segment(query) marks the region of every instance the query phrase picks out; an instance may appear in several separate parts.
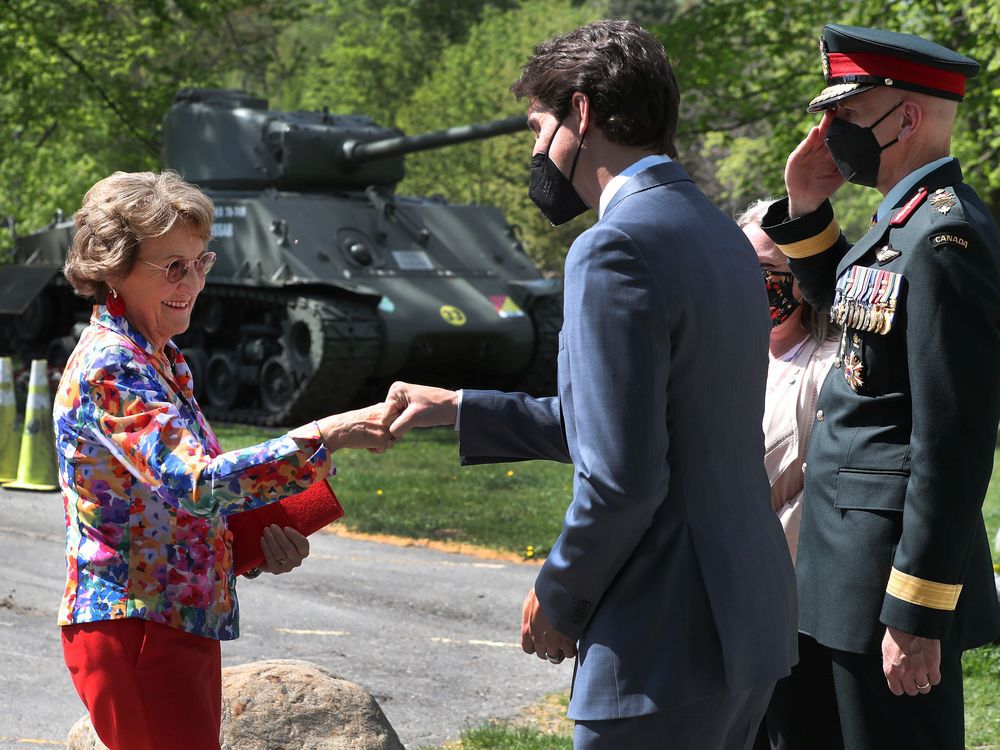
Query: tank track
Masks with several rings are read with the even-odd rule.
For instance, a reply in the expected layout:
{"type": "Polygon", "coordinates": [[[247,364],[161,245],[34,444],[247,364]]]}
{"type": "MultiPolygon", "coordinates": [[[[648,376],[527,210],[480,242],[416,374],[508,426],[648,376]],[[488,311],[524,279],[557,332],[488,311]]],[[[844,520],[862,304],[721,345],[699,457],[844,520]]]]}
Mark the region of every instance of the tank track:
{"type": "MultiPolygon", "coordinates": [[[[293,289],[267,289],[214,285],[205,287],[196,305],[191,330],[177,340],[192,365],[198,401],[209,419],[273,426],[299,424],[352,407],[358,394],[379,363],[381,348],[381,324],[373,306],[344,295],[310,293],[293,289]],[[232,404],[227,399],[213,398],[212,378],[220,368],[226,373],[235,370],[237,395],[232,404]],[[210,320],[209,331],[204,324],[207,316],[210,320]]],[[[218,384],[226,391],[224,377],[218,384]]]]}

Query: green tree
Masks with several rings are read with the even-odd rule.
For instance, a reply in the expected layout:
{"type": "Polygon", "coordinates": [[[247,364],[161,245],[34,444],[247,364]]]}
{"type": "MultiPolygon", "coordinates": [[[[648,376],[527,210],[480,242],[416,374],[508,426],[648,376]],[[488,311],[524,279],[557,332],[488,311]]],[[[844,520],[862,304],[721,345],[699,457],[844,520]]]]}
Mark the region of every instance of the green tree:
{"type": "MultiPolygon", "coordinates": [[[[556,0],[545,4],[526,3],[514,10],[484,9],[482,20],[470,29],[466,40],[446,48],[428,78],[399,109],[396,123],[406,131],[412,133],[526,113],[527,102],[516,102],[509,89],[537,43],[605,15],[604,3],[574,3],[567,0],[556,0]]],[[[498,205],[512,223],[520,227],[524,244],[536,262],[550,271],[561,271],[564,254],[575,237],[595,220],[592,212],[554,230],[527,197],[529,165],[533,139],[526,127],[523,135],[516,134],[414,155],[407,162],[408,177],[400,186],[400,192],[419,195],[441,193],[450,201],[498,205]]]]}
{"type": "MultiPolygon", "coordinates": [[[[885,28],[925,36],[979,60],[983,67],[979,76],[969,82],[968,93],[960,109],[952,152],[962,159],[967,181],[981,191],[1000,218],[1000,129],[1000,63],[995,52],[1000,44],[1000,3],[995,0],[973,6],[953,0],[909,0],[900,3],[871,0],[833,0],[820,6],[805,0],[704,0],[655,29],[676,65],[683,95],[680,133],[684,155],[708,192],[726,209],[733,210],[762,195],[783,193],[782,171],[785,159],[818,118],[805,112],[805,105],[823,86],[817,42],[824,23],[832,22],[885,28]]],[[[878,201],[871,191],[847,185],[835,198],[842,223],[857,237],[878,201]]]]}
{"type": "MultiPolygon", "coordinates": [[[[222,84],[226,72],[241,68],[248,77],[266,70],[274,52],[271,32],[296,16],[299,1],[253,0],[13,0],[0,3],[0,35],[6,51],[0,57],[0,215],[12,217],[23,231],[44,225],[57,207],[71,215],[89,185],[114,170],[158,169],[158,125],[174,94],[181,86],[222,84]]],[[[0,254],[10,251],[9,237],[1,237],[0,254]]]]}
{"type": "Polygon", "coordinates": [[[462,43],[471,26],[476,23],[484,9],[506,9],[516,5],[516,0],[469,0],[459,3],[449,0],[334,0],[316,9],[285,33],[286,37],[303,40],[314,46],[314,61],[306,64],[290,95],[282,98],[283,105],[315,109],[326,106],[337,113],[366,113],[382,125],[394,126],[397,111],[426,77],[447,46],[462,43]]]}

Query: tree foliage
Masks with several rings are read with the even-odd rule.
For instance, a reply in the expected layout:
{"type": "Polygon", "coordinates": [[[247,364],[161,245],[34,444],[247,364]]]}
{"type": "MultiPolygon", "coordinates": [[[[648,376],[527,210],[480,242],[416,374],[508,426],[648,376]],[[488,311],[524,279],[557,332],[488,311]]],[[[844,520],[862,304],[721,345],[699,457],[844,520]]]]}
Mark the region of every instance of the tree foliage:
{"type": "Polygon", "coordinates": [[[484,9],[506,10],[516,4],[513,0],[466,0],[458,4],[451,0],[330,0],[286,32],[287,38],[308,39],[313,48],[313,58],[299,69],[293,95],[283,97],[282,103],[315,110],[325,106],[336,112],[367,114],[382,125],[393,126],[399,108],[425,79],[448,46],[462,43],[471,26],[477,22],[484,9]]]}
{"type": "MultiPolygon", "coordinates": [[[[246,78],[266,70],[272,54],[272,32],[296,16],[298,3],[272,0],[6,0],[0,4],[0,36],[6,49],[0,57],[0,215],[12,217],[23,231],[34,229],[48,221],[56,208],[72,214],[86,189],[96,180],[117,169],[134,170],[159,168],[159,123],[178,88],[194,85],[221,85],[230,71],[241,70],[246,78]]],[[[0,238],[0,252],[9,250],[9,238],[0,238]]]]}
{"type": "MultiPolygon", "coordinates": [[[[88,186],[115,169],[158,169],[158,126],[176,91],[183,86],[234,86],[268,98],[276,109],[319,109],[370,114],[378,123],[414,133],[523,113],[525,102],[515,102],[508,89],[536,43],[601,16],[630,17],[654,27],[675,64],[683,91],[679,137],[683,163],[709,195],[730,212],[763,195],[781,193],[784,158],[816,120],[803,106],[822,86],[816,40],[825,22],[869,25],[920,34],[976,58],[983,66],[959,111],[953,152],[962,159],[967,179],[1000,214],[1000,0],[966,4],[953,0],[833,0],[819,6],[804,0],[472,0],[457,3],[452,0],[6,0],[0,3],[0,35],[6,51],[0,57],[0,216],[13,216],[22,232],[44,225],[57,207],[71,214],[88,186]]],[[[572,239],[595,219],[591,213],[554,231],[527,198],[530,135],[524,133],[410,156],[400,192],[496,205],[521,229],[527,248],[542,265],[556,272],[572,239]]],[[[836,197],[842,224],[859,231],[878,199],[872,191],[848,185],[836,197]]],[[[9,239],[0,235],[0,256],[9,248],[9,239]]]]}
{"type": "MultiPolygon", "coordinates": [[[[977,59],[983,65],[979,76],[969,81],[967,98],[960,107],[952,152],[962,160],[967,180],[983,194],[996,216],[1000,216],[1000,129],[1000,62],[995,51],[1000,47],[1000,4],[996,0],[974,5],[953,0],[910,0],[895,2],[868,0],[834,0],[820,5],[804,0],[747,2],[740,0],[704,0],[655,29],[676,64],[683,95],[679,137],[704,186],[726,209],[735,209],[762,195],[783,193],[783,161],[818,118],[805,112],[805,104],[823,88],[817,41],[825,22],[877,27],[921,35],[977,59]]],[[[860,232],[878,201],[877,193],[848,185],[836,197],[842,222],[860,232]]]]}
{"type": "MultiPolygon", "coordinates": [[[[526,4],[511,10],[487,9],[481,21],[470,29],[467,40],[447,47],[425,83],[415,90],[411,98],[399,110],[397,123],[409,133],[527,113],[527,102],[517,102],[509,91],[536,44],[603,16],[604,5],[557,0],[544,4],[526,4]]],[[[526,127],[523,135],[516,134],[410,156],[407,164],[408,178],[400,185],[400,192],[423,195],[439,193],[451,201],[480,203],[499,206],[513,224],[521,228],[523,242],[534,259],[549,271],[561,271],[563,256],[575,237],[595,220],[592,212],[554,230],[527,197],[530,158],[534,140],[526,127]]]]}

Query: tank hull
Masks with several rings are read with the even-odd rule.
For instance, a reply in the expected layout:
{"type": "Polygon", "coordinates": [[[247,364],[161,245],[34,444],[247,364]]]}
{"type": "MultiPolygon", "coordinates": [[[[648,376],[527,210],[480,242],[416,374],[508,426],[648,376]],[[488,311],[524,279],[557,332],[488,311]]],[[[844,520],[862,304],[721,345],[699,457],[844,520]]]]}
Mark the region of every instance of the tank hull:
{"type": "MultiPolygon", "coordinates": [[[[175,340],[192,364],[198,401],[212,418],[273,425],[298,423],[382,397],[392,380],[405,379],[447,387],[515,388],[541,395],[554,392],[561,291],[559,282],[544,279],[524,253],[507,223],[497,209],[367,193],[302,193],[283,191],[207,191],[217,211],[210,246],[219,257],[195,306],[190,329],[175,340]]],[[[64,258],[73,232],[62,225],[19,239],[20,264],[0,267],[0,286],[20,291],[2,312],[6,349],[23,358],[45,356],[57,366],[66,359],[89,313],[90,303],[74,296],[53,261],[64,258]]]]}
{"type": "MultiPolygon", "coordinates": [[[[526,127],[523,117],[409,136],[379,126],[363,115],[270,111],[265,100],[235,90],[189,89],[179,92],[163,123],[163,163],[200,187],[216,204],[210,247],[218,257],[194,308],[190,329],[176,338],[191,365],[198,401],[212,418],[289,425],[383,397],[391,380],[403,379],[443,386],[516,389],[543,396],[555,392],[555,365],[561,321],[561,283],[544,278],[525,252],[512,228],[496,208],[395,195],[395,184],[403,177],[405,153],[514,132],[526,127]]],[[[14,265],[0,266],[0,315],[1,349],[26,359],[43,356],[57,366],[66,360],[90,314],[91,302],[75,297],[59,271],[72,240],[73,225],[57,218],[50,227],[16,239],[14,265]]]]}

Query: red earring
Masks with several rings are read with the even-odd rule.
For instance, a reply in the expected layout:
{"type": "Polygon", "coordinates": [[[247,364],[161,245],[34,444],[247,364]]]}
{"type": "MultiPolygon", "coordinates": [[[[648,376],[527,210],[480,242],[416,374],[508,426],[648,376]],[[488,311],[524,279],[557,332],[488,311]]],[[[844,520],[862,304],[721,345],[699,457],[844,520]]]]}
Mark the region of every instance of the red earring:
{"type": "Polygon", "coordinates": [[[123,299],[118,295],[117,291],[112,289],[106,299],[106,307],[109,313],[110,314],[115,317],[119,317],[123,315],[125,311],[125,305],[123,299]]]}

